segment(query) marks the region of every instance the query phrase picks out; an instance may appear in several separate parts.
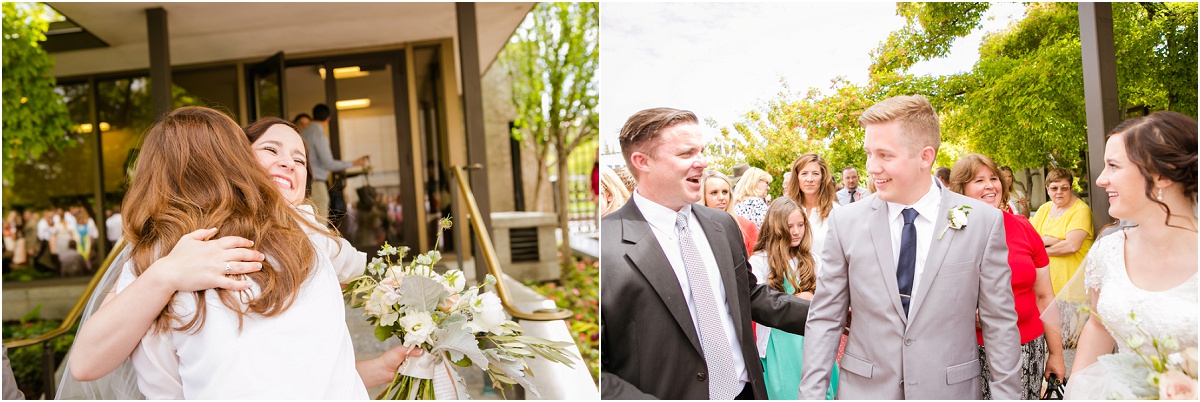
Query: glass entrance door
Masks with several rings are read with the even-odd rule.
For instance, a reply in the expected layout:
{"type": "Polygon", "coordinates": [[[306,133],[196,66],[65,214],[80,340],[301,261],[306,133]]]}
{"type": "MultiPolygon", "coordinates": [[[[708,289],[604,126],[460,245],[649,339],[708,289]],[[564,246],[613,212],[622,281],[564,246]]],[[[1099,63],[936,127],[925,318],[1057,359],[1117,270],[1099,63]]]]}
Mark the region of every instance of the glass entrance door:
{"type": "Polygon", "coordinates": [[[280,52],[259,63],[249,66],[246,71],[247,77],[247,122],[252,122],[262,117],[272,116],[287,119],[285,114],[286,106],[284,66],[284,52],[280,52]]]}

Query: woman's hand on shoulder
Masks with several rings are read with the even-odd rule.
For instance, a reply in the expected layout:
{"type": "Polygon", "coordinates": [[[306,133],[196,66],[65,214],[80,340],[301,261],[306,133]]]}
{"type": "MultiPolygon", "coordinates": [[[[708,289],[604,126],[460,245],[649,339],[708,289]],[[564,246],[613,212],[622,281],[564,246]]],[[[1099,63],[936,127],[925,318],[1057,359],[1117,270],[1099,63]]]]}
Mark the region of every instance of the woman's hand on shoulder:
{"type": "Polygon", "coordinates": [[[249,287],[250,281],[239,280],[234,276],[261,270],[266,255],[248,248],[254,245],[253,241],[237,236],[228,236],[213,240],[208,240],[217,232],[216,228],[196,230],[181,237],[170,253],[152,264],[143,275],[150,274],[158,277],[174,290],[186,292],[220,288],[232,290],[244,290],[249,287]]]}

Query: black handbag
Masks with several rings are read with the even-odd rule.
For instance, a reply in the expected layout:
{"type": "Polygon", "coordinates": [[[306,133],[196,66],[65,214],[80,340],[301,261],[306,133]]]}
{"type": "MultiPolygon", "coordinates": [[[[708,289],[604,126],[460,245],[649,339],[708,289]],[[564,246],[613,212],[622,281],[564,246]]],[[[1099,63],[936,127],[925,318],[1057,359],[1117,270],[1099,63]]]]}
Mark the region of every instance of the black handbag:
{"type": "Polygon", "coordinates": [[[1055,374],[1051,373],[1047,380],[1047,386],[1041,399],[1046,400],[1060,400],[1064,399],[1066,381],[1064,380],[1060,381],[1055,374]]]}

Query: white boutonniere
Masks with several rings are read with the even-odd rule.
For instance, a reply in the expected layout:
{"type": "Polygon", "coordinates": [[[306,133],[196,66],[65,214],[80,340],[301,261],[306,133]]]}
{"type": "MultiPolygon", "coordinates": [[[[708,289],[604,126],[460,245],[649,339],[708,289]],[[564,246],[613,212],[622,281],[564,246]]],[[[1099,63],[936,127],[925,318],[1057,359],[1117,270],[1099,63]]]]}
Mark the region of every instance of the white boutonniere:
{"type": "Polygon", "coordinates": [[[961,229],[967,225],[969,212],[972,208],[969,206],[964,205],[949,210],[947,214],[948,220],[948,224],[938,237],[939,241],[943,237],[947,230],[952,229],[961,229]]]}

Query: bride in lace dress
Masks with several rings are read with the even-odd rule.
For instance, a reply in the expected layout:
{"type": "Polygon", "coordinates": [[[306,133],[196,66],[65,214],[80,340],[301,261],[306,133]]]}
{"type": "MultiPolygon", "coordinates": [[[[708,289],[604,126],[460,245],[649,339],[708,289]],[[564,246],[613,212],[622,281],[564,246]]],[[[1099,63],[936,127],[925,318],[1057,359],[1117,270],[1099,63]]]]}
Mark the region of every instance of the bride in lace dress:
{"type": "Polygon", "coordinates": [[[1128,120],[1109,133],[1105,151],[1105,167],[1095,183],[1105,189],[1110,202],[1109,212],[1114,217],[1133,222],[1138,225],[1097,240],[1084,262],[1083,279],[1092,308],[1100,319],[1089,319],[1082,329],[1067,391],[1067,399],[1135,398],[1129,385],[1106,374],[1103,364],[1097,363],[1100,356],[1114,352],[1133,352],[1135,348],[1151,356],[1156,355],[1150,340],[1175,339],[1180,350],[1197,346],[1197,223],[1196,211],[1197,189],[1197,121],[1175,112],[1158,112],[1151,115],[1128,120]]]}

